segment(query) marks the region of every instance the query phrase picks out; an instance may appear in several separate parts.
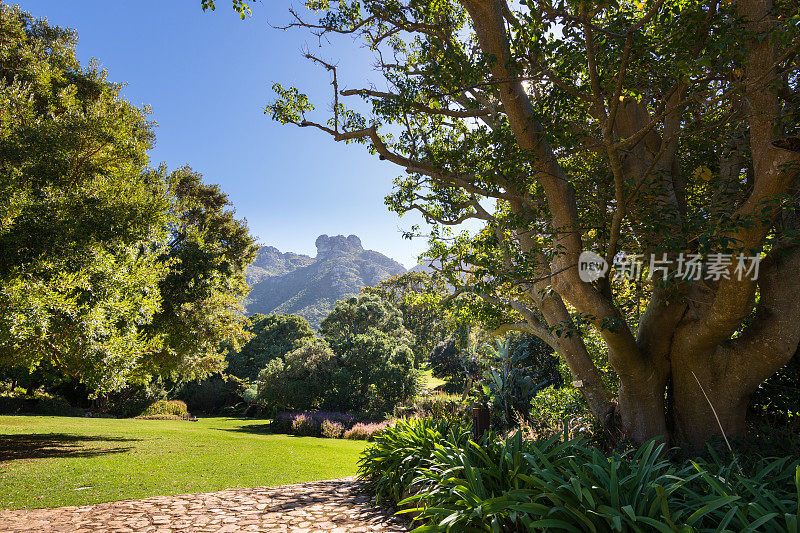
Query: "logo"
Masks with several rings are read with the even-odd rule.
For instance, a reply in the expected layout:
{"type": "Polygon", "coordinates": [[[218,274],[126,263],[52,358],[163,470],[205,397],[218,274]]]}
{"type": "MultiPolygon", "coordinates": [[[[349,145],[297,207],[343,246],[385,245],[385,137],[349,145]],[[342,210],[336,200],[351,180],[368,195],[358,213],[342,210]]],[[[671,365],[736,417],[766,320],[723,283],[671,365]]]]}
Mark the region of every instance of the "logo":
{"type": "Polygon", "coordinates": [[[608,270],[609,266],[605,259],[596,253],[589,251],[583,251],[580,255],[578,261],[578,271],[580,279],[584,282],[590,283],[604,276],[608,270]]]}

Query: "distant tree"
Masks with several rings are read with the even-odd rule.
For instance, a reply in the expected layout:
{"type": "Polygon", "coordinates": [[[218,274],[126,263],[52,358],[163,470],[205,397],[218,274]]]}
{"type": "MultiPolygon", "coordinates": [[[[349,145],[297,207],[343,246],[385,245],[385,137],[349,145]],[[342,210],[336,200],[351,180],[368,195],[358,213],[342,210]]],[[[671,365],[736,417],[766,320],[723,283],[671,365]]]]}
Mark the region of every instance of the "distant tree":
{"type": "Polygon", "coordinates": [[[462,351],[458,346],[454,340],[450,339],[439,343],[431,350],[429,357],[432,372],[433,376],[440,378],[452,377],[463,373],[464,369],[462,363],[462,351]]]}
{"type": "Polygon", "coordinates": [[[162,348],[148,356],[155,374],[169,372],[174,380],[197,379],[223,370],[226,365],[225,350],[237,351],[251,337],[246,328],[249,324],[241,302],[250,290],[245,279],[245,269],[255,258],[258,248],[244,221],[236,219],[229,198],[215,185],[203,184],[201,175],[184,166],[170,175],[176,200],[176,221],[171,225],[169,245],[159,258],[170,270],[159,283],[162,304],[147,331],[151,336],[163,340],[162,348]]]}
{"type": "Polygon", "coordinates": [[[545,386],[552,385],[559,387],[564,383],[559,367],[559,360],[552,347],[536,336],[528,333],[513,332],[508,335],[510,349],[517,354],[519,363],[529,369],[528,372],[539,390],[545,386]]]}
{"type": "Polygon", "coordinates": [[[349,409],[352,404],[337,402],[338,395],[333,389],[333,376],[342,372],[341,363],[326,341],[312,338],[304,344],[282,357],[276,357],[269,362],[259,375],[259,401],[271,408],[304,410],[324,407],[336,409],[349,409]]]}
{"type": "Polygon", "coordinates": [[[376,287],[364,287],[362,294],[375,294],[392,303],[403,314],[403,324],[414,336],[415,341],[412,347],[414,354],[415,366],[419,366],[428,356],[436,344],[450,336],[451,330],[446,311],[439,304],[449,293],[447,285],[441,277],[431,275],[425,272],[411,271],[380,282],[376,287]]]}
{"type": "Polygon", "coordinates": [[[326,406],[351,410],[388,411],[398,403],[413,396],[418,391],[418,374],[413,367],[413,335],[403,326],[402,315],[392,304],[376,295],[362,295],[356,298],[338,302],[334,310],[321,324],[320,331],[336,356],[338,368],[333,372],[331,390],[326,399],[326,406]]]}
{"type": "Polygon", "coordinates": [[[227,372],[243,379],[255,379],[261,370],[265,368],[269,362],[278,357],[282,357],[291,351],[314,339],[315,335],[305,318],[295,315],[280,315],[274,314],[267,316],[260,314],[256,314],[250,317],[251,324],[247,329],[253,336],[242,348],[239,352],[232,351],[228,356],[229,363],[227,372]]]}
{"type": "Polygon", "coordinates": [[[404,327],[402,314],[392,303],[375,294],[366,294],[337,302],[335,308],[320,325],[319,332],[331,345],[334,350],[345,347],[355,336],[372,332],[379,332],[397,340],[397,342],[411,346],[414,341],[413,336],[409,330],[404,327]]]}

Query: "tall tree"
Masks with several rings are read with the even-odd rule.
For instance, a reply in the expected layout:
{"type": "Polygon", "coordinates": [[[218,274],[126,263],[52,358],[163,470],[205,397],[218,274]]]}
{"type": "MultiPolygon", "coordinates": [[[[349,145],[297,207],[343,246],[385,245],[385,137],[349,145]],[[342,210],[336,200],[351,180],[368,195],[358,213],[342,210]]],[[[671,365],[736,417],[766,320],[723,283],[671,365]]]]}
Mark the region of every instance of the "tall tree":
{"type": "Polygon", "coordinates": [[[246,267],[255,259],[258,248],[244,221],[236,219],[232,204],[218,186],[202,183],[202,176],[187,166],[172,173],[169,178],[175,194],[175,223],[171,226],[169,245],[159,259],[169,266],[169,271],[159,284],[162,303],[147,331],[150,336],[162,338],[162,348],[151,353],[148,359],[154,365],[153,373],[171,373],[176,379],[198,379],[224,369],[226,350],[238,351],[251,336],[247,329],[249,325],[242,303],[249,290],[245,277],[246,267]]]}
{"type": "Polygon", "coordinates": [[[0,363],[30,369],[43,364],[85,384],[95,395],[120,389],[130,382],[147,382],[154,374],[166,374],[175,379],[199,378],[224,366],[224,356],[217,351],[222,341],[235,345],[246,337],[240,303],[247,290],[243,271],[256,252],[244,222],[235,219],[226,196],[216,186],[202,185],[199,175],[186,168],[168,174],[164,168],[149,169],[147,151],[154,141],[153,126],[146,118],[150,110],[133,106],[120,96],[121,85],[111,83],[95,65],[82,69],[75,56],[76,35],[72,30],[56,27],[0,2],[0,222],[0,363]]]}
{"type": "Polygon", "coordinates": [[[436,344],[450,336],[450,327],[453,321],[447,319],[446,312],[438,303],[449,294],[448,287],[440,275],[432,276],[426,272],[411,271],[380,282],[377,286],[362,288],[362,294],[375,294],[390,302],[402,313],[404,326],[413,334],[415,340],[412,347],[416,366],[427,359],[436,344]]]}
{"type": "Polygon", "coordinates": [[[516,320],[498,325],[537,334],[563,357],[599,421],[620,426],[636,442],[659,435],[696,445],[723,430],[729,435],[743,432],[749,395],[789,360],[800,340],[800,252],[797,229],[800,99],[800,8],[794,0],[614,0],[603,2],[531,0],[516,6],[504,0],[374,0],[329,2],[312,0],[306,6],[319,16],[292,10],[289,26],[311,30],[324,48],[327,34],[357,35],[375,55],[380,84],[346,89],[333,60],[309,51],[305,56],[332,73],[333,116],[315,120],[311,101],[299,89],[274,86],[279,98],[265,110],[278,121],[321,130],[342,143],[365,143],[373,154],[406,170],[387,202],[400,214],[415,209],[436,226],[430,255],[439,258],[459,291],[473,292],[494,308],[513,311],[516,320]],[[580,254],[591,249],[610,265],[620,251],[658,258],[641,284],[606,277],[585,282],[577,268],[580,254]],[[615,398],[606,389],[580,335],[581,327],[597,328],[621,385],[615,398]],[[445,239],[444,228],[472,218],[486,223],[480,235],[445,239]],[[736,276],[737,261],[719,254],[760,257],[760,276],[736,276]],[[343,103],[354,96],[371,104],[371,113],[361,113],[343,103]],[[686,257],[708,265],[699,278],[687,271],[686,257]]]}
{"type": "Polygon", "coordinates": [[[75,32],[56,27],[4,4],[0,6],[0,92],[2,119],[0,134],[0,359],[30,369],[46,359],[66,374],[84,380],[93,390],[113,390],[138,374],[137,355],[153,350],[159,341],[142,336],[140,327],[151,321],[160,304],[158,282],[168,269],[158,258],[166,238],[172,202],[169,184],[161,173],[147,170],[147,150],[154,140],[146,109],[138,109],[119,97],[120,86],[106,81],[105,73],[92,66],[83,70],[74,56],[75,32]]]}
{"type": "Polygon", "coordinates": [[[319,331],[336,357],[339,367],[331,377],[334,394],[327,400],[344,410],[387,412],[399,403],[413,397],[418,390],[418,374],[413,367],[413,335],[404,327],[402,314],[392,303],[375,295],[366,294],[339,302],[327,318],[321,323],[319,331]]]}

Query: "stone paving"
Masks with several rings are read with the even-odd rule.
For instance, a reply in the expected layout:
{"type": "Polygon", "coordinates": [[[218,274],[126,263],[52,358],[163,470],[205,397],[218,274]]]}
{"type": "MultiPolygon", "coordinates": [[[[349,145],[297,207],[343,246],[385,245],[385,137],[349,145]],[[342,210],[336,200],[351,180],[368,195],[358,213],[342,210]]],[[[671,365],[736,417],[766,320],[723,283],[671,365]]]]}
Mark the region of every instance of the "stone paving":
{"type": "Polygon", "coordinates": [[[330,532],[340,533],[397,532],[408,531],[407,523],[387,511],[370,503],[370,497],[361,490],[361,485],[352,478],[340,479],[274,487],[229,490],[208,493],[153,497],[140,500],[129,500],[92,505],[30,510],[0,511],[0,533],[29,532],[72,532],[76,533],[121,532],[285,532],[303,533],[330,532]]]}

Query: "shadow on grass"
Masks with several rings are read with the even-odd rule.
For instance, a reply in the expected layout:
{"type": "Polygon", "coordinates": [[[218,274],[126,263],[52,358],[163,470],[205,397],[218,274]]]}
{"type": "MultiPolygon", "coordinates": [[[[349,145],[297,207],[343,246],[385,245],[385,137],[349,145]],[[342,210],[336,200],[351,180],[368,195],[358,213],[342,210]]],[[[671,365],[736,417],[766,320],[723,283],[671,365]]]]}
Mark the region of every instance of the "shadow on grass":
{"type": "Polygon", "coordinates": [[[117,446],[102,448],[88,448],[84,443],[101,442],[108,442],[115,443],[139,441],[139,439],[119,437],[79,435],[60,433],[0,435],[0,462],[23,459],[82,457],[91,457],[126,452],[132,450],[133,446],[117,446]]]}
{"type": "Polygon", "coordinates": [[[244,425],[234,428],[214,428],[222,431],[244,433],[263,435],[270,434],[277,434],[271,427],[269,423],[264,424],[256,424],[244,425]]]}
{"type": "Polygon", "coordinates": [[[341,439],[333,439],[317,435],[300,435],[277,431],[271,427],[269,423],[265,424],[259,424],[242,426],[235,428],[212,428],[214,429],[229,432],[245,433],[255,435],[269,435],[287,437],[294,439],[306,438],[310,438],[327,441],[343,440],[341,439]]]}

